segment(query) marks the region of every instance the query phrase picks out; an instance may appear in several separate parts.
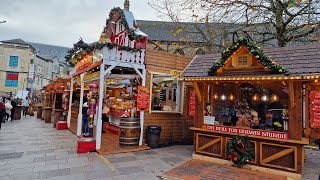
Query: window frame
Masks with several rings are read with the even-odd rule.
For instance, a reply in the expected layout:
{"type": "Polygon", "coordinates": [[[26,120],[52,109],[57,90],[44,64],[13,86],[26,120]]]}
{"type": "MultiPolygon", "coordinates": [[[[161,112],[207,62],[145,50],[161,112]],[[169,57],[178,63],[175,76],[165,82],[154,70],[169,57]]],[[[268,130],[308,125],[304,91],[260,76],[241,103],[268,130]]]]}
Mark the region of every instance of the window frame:
{"type": "Polygon", "coordinates": [[[160,113],[177,114],[183,114],[183,102],[184,96],[183,98],[184,92],[184,82],[182,82],[178,80],[178,76],[174,76],[169,73],[153,72],[149,72],[150,74],[150,86],[149,84],[150,90],[149,95],[150,99],[149,104],[149,113],[151,114],[156,113],[160,113]],[[152,97],[153,92],[153,83],[154,75],[163,75],[170,76],[177,79],[176,98],[176,105],[177,103],[176,111],[168,111],[156,110],[152,110],[152,106],[153,100],[152,102],[153,96],[152,97]]]}
{"type": "Polygon", "coordinates": [[[9,55],[8,66],[12,68],[20,67],[19,66],[19,58],[20,60],[19,55],[11,54],[13,55],[9,55]],[[17,63],[13,65],[11,63],[12,61],[10,60],[14,60],[10,58],[12,57],[17,57],[17,63]]]}

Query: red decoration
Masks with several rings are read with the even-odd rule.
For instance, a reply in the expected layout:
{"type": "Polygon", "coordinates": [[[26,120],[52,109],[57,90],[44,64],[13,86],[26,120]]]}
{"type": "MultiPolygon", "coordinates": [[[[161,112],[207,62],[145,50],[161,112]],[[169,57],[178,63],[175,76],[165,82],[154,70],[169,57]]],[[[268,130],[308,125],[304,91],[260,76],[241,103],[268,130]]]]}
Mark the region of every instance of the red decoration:
{"type": "Polygon", "coordinates": [[[195,116],[195,91],[193,90],[191,90],[189,96],[189,116],[195,116]]]}
{"type": "MultiPolygon", "coordinates": [[[[77,153],[88,153],[96,150],[96,141],[87,141],[87,139],[85,138],[80,139],[78,140],[78,144],[77,153]]],[[[89,139],[91,139],[90,137],[89,139]]]]}
{"type": "Polygon", "coordinates": [[[137,111],[148,111],[149,107],[149,89],[143,86],[139,86],[138,89],[137,106],[137,111]]]}
{"type": "Polygon", "coordinates": [[[311,119],[310,120],[311,125],[315,127],[320,127],[320,91],[318,90],[316,91],[311,91],[309,96],[310,102],[310,109],[309,107],[310,115],[311,119]]]}
{"type": "Polygon", "coordinates": [[[238,161],[238,158],[237,157],[233,157],[232,159],[234,162],[238,161]]]}
{"type": "Polygon", "coordinates": [[[68,129],[68,126],[66,121],[58,121],[56,124],[56,128],[57,130],[61,130],[68,129]]]}

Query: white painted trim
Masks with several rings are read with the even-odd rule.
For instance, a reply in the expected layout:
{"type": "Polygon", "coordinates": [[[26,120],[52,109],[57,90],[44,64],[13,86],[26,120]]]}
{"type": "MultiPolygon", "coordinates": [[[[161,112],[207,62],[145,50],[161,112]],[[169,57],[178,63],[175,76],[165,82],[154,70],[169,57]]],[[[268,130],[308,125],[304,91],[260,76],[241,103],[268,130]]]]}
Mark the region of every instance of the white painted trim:
{"type": "Polygon", "coordinates": [[[100,67],[100,74],[99,91],[99,102],[98,109],[98,116],[96,128],[96,149],[100,149],[101,148],[101,144],[102,122],[102,113],[103,107],[104,89],[104,83],[105,71],[104,64],[101,64],[100,67]]]}
{"type": "MultiPolygon", "coordinates": [[[[143,136],[144,128],[144,111],[141,111],[140,114],[140,123],[141,129],[140,136],[139,145],[142,145],[143,136]]],[[[142,80],[142,86],[145,86],[146,84],[146,69],[143,69],[142,72],[142,78],[141,76],[142,80]]],[[[150,106],[149,109],[151,108],[150,106]]]]}
{"type": "Polygon", "coordinates": [[[184,81],[180,81],[181,83],[181,89],[182,87],[180,97],[181,98],[180,101],[180,113],[183,114],[184,105],[185,97],[185,87],[186,89],[185,82],[184,81]]]}
{"type": "Polygon", "coordinates": [[[84,81],[85,73],[81,74],[80,75],[80,80],[81,86],[80,93],[80,97],[79,110],[77,122],[77,136],[81,136],[82,126],[82,110],[83,104],[84,88],[84,81]]]}
{"type": "Polygon", "coordinates": [[[138,75],[143,79],[144,79],[144,77],[138,69],[131,63],[130,63],[138,75]]]}
{"type": "Polygon", "coordinates": [[[68,128],[70,128],[71,116],[71,111],[72,103],[73,93],[74,79],[75,78],[71,77],[71,85],[70,89],[69,102],[68,114],[67,118],[67,122],[68,128]]]}
{"type": "Polygon", "coordinates": [[[100,80],[102,76],[103,79],[105,75],[111,73],[111,70],[115,68],[119,63],[120,62],[115,62],[117,63],[112,64],[108,69],[102,72],[101,71],[100,69],[100,80]]]}

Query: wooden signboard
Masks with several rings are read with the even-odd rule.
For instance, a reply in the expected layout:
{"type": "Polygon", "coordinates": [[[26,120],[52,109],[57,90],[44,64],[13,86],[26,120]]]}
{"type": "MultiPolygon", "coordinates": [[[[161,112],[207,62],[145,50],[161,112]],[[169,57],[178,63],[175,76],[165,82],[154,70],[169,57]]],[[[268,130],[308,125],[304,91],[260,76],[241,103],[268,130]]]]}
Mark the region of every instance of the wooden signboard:
{"type": "Polygon", "coordinates": [[[149,89],[144,86],[139,86],[138,89],[137,106],[137,111],[148,111],[149,107],[149,89]]]}
{"type": "Polygon", "coordinates": [[[195,115],[195,92],[194,90],[190,90],[189,99],[189,116],[190,116],[194,117],[195,115]]]}
{"type": "Polygon", "coordinates": [[[205,129],[214,131],[219,132],[233,133],[237,134],[250,135],[256,136],[273,138],[282,139],[288,139],[288,133],[277,132],[273,131],[269,131],[252,129],[248,129],[232,127],[216,126],[211,125],[207,125],[206,124],[205,129]]]}
{"type": "Polygon", "coordinates": [[[313,90],[315,91],[310,91],[309,97],[310,101],[309,111],[310,113],[310,124],[314,127],[320,128],[320,90],[313,90]]]}

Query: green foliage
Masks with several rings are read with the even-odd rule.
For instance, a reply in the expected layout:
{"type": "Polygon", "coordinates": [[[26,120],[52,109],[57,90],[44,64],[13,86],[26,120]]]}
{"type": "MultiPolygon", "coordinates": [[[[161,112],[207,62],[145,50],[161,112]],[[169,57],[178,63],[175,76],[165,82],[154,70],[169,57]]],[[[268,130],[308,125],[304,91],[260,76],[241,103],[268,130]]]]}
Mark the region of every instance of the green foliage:
{"type": "Polygon", "coordinates": [[[282,67],[272,60],[271,57],[265,56],[263,51],[258,47],[257,47],[256,43],[245,38],[240,37],[236,42],[227,48],[221,53],[221,57],[217,60],[209,70],[208,73],[210,76],[214,76],[215,72],[220,68],[225,65],[227,58],[229,58],[241,45],[245,45],[248,49],[251,54],[264,66],[268,68],[274,72],[275,73],[286,73],[287,75],[288,71],[283,67],[282,67]]]}
{"type": "Polygon", "coordinates": [[[255,153],[254,149],[248,137],[236,136],[227,142],[226,152],[228,159],[231,159],[235,166],[240,167],[241,167],[244,165],[249,161],[254,159],[255,153]]]}

